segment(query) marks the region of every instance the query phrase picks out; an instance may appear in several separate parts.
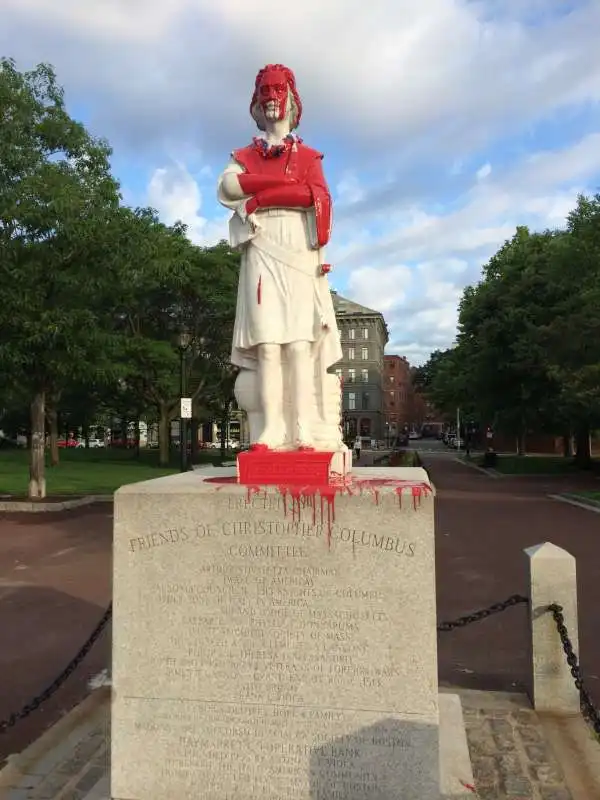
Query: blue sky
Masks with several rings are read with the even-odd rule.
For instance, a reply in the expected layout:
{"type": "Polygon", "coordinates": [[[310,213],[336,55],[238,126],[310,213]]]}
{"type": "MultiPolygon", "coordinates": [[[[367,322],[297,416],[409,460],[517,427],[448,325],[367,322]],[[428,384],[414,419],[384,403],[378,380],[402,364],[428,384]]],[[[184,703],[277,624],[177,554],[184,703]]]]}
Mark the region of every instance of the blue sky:
{"type": "Polygon", "coordinates": [[[299,135],[326,154],[324,166],[335,200],[335,230],[328,257],[333,264],[332,285],[342,293],[383,312],[390,328],[389,351],[406,355],[412,363],[421,364],[433,349],[450,346],[455,335],[457,302],[465,285],[478,279],[482,265],[520,223],[536,229],[561,226],[578,193],[600,191],[600,4],[595,0],[343,0],[307,0],[293,5],[267,0],[60,0],[3,0],[0,51],[27,68],[43,60],[54,64],[71,112],[114,146],[113,166],[127,203],[154,206],[166,222],[184,219],[194,240],[207,245],[227,235],[227,213],[215,202],[215,181],[232,148],[246,144],[255,131],[247,110],[256,71],[267,62],[282,62],[294,69],[305,109],[299,135]]]}

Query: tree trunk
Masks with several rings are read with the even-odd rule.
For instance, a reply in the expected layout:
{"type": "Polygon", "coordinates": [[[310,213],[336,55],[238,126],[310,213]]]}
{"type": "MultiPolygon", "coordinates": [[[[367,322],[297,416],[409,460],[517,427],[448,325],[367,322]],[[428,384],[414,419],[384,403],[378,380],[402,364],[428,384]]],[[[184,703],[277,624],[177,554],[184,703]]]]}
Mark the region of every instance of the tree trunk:
{"type": "Polygon", "coordinates": [[[35,395],[31,405],[31,425],[30,474],[28,493],[29,499],[42,499],[46,497],[45,462],[45,392],[40,392],[35,395]]]}
{"type": "Polygon", "coordinates": [[[517,437],[516,445],[517,447],[517,456],[525,456],[526,438],[526,433],[520,432],[517,437]]]}
{"type": "Polygon", "coordinates": [[[141,450],[140,439],[141,441],[140,422],[139,417],[136,417],[135,424],[135,452],[136,458],[140,458],[141,450]]]}
{"type": "Polygon", "coordinates": [[[589,424],[579,426],[576,430],[576,444],[575,461],[578,466],[583,469],[591,469],[592,463],[590,441],[590,429],[589,424]]]}
{"type": "Polygon", "coordinates": [[[197,418],[192,418],[190,426],[191,430],[190,457],[190,462],[193,466],[197,461],[198,451],[198,422],[197,418]]]}
{"type": "Polygon", "coordinates": [[[167,404],[161,404],[159,411],[159,464],[162,466],[168,466],[170,454],[170,421],[167,404]]]}
{"type": "Polygon", "coordinates": [[[59,434],[58,423],[58,413],[56,407],[51,407],[47,413],[50,432],[50,462],[51,466],[57,466],[60,460],[59,456],[58,439],[59,434]]]}
{"type": "Polygon", "coordinates": [[[224,404],[222,416],[220,422],[221,432],[220,441],[221,457],[224,458],[226,453],[227,443],[229,431],[229,427],[228,423],[229,419],[229,408],[230,404],[226,401],[224,404]]]}
{"type": "Polygon", "coordinates": [[[565,458],[569,458],[572,456],[571,437],[571,433],[565,433],[562,437],[562,445],[563,455],[565,458]]]}

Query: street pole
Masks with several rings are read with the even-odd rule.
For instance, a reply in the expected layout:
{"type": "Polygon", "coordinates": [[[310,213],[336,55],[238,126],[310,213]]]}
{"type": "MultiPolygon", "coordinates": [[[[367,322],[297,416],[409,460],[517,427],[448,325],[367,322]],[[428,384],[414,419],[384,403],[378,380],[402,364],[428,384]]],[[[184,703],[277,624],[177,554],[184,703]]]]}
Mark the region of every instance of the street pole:
{"type": "Polygon", "coordinates": [[[187,427],[186,420],[183,414],[183,405],[181,400],[186,397],[185,353],[185,349],[182,345],[180,348],[180,472],[187,472],[187,427]]]}
{"type": "Polygon", "coordinates": [[[461,408],[457,407],[456,415],[457,433],[457,451],[460,451],[460,446],[461,442],[460,437],[461,433],[460,432],[460,409],[461,408]]]}

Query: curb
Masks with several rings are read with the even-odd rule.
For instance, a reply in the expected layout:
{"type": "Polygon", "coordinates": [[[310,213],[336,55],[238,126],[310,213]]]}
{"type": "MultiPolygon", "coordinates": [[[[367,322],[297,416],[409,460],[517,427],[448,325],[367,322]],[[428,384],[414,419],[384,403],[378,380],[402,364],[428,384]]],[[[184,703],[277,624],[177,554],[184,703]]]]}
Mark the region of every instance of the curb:
{"type": "Polygon", "coordinates": [[[562,494],[549,494],[548,496],[550,499],[565,503],[589,511],[600,514],[600,502],[595,501],[590,499],[590,500],[571,493],[566,493],[562,494]]]}
{"type": "Polygon", "coordinates": [[[14,501],[0,501],[0,512],[5,512],[12,513],[16,512],[25,513],[37,513],[69,510],[93,504],[99,502],[113,502],[113,495],[102,495],[89,495],[71,500],[56,502],[14,501]]]}
{"type": "Polygon", "coordinates": [[[458,458],[454,458],[453,461],[466,467],[470,468],[479,472],[485,475],[490,478],[495,479],[506,477],[504,475],[494,470],[484,468],[474,463],[458,458]]]}
{"type": "Polygon", "coordinates": [[[93,726],[95,716],[110,700],[112,688],[103,686],[95,690],[45,732],[22,752],[7,757],[5,766],[0,772],[0,790],[16,789],[25,778],[43,765],[46,769],[50,769],[61,760],[63,750],[67,751],[72,743],[72,739],[81,733],[81,729],[93,726]]]}

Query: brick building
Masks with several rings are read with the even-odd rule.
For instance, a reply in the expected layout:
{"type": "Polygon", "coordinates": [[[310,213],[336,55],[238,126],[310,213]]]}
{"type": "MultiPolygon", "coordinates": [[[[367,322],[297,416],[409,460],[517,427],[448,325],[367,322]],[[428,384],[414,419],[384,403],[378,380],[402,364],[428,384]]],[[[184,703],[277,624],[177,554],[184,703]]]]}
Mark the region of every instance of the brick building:
{"type": "Polygon", "coordinates": [[[393,355],[384,355],[384,415],[385,437],[391,439],[395,438],[406,426],[410,427],[414,422],[412,418],[413,393],[409,361],[403,356],[393,355]]]}

